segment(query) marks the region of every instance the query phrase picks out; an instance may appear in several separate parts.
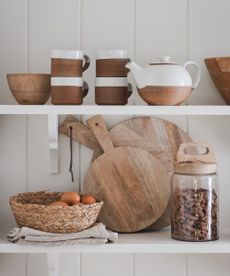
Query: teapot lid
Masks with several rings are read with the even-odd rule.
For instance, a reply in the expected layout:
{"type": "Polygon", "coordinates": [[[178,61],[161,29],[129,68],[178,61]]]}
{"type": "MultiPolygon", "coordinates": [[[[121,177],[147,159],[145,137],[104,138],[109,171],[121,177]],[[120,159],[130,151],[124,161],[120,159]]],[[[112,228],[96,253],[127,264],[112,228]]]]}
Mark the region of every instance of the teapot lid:
{"type": "Polygon", "coordinates": [[[162,56],[164,57],[159,57],[158,61],[152,62],[151,61],[150,65],[178,65],[178,63],[171,61],[171,57],[167,56],[162,56]]]}

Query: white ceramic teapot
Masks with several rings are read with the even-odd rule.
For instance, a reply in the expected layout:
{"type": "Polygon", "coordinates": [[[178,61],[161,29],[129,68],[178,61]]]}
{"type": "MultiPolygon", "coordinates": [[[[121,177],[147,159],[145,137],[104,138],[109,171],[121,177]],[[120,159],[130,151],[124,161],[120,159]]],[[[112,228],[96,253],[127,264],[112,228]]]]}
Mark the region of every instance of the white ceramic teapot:
{"type": "Polygon", "coordinates": [[[158,62],[154,62],[143,68],[138,65],[132,61],[125,65],[132,73],[136,82],[138,91],[140,95],[148,104],[157,105],[177,105],[184,101],[188,96],[193,88],[196,88],[200,80],[201,74],[200,67],[196,62],[190,61],[186,62],[183,66],[171,61],[169,57],[161,57],[158,62]],[[194,79],[192,79],[191,74],[185,69],[190,65],[195,66],[196,73],[194,79]]]}

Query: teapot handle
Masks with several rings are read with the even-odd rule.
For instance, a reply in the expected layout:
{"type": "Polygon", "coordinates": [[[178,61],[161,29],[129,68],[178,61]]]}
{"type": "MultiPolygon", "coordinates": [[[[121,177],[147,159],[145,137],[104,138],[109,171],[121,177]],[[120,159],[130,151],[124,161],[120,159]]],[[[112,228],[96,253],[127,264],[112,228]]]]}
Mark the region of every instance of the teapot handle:
{"type": "Polygon", "coordinates": [[[193,65],[194,66],[196,70],[196,74],[193,80],[192,81],[192,87],[193,89],[196,88],[199,83],[201,76],[201,71],[199,66],[196,62],[192,61],[189,61],[184,64],[184,67],[187,71],[186,67],[190,65],[193,65]]]}

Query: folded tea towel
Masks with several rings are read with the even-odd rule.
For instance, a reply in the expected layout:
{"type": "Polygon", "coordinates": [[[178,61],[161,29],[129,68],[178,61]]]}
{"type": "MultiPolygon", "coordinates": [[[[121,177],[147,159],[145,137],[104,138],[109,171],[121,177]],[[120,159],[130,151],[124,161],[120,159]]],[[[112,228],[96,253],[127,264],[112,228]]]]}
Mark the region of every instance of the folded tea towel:
{"type": "Polygon", "coordinates": [[[46,245],[64,245],[87,244],[104,244],[110,241],[114,242],[118,241],[118,234],[106,229],[105,225],[101,223],[96,223],[95,225],[87,229],[80,232],[73,233],[67,234],[59,234],[44,232],[32,229],[27,227],[17,228],[12,229],[9,233],[7,237],[9,241],[19,243],[17,244],[46,245]]]}

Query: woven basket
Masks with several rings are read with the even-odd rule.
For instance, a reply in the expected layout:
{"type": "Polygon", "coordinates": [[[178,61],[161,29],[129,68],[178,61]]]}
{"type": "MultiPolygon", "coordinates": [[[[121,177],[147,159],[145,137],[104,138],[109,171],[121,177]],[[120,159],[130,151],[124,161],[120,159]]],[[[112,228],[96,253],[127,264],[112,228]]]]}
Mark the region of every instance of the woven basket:
{"type": "Polygon", "coordinates": [[[62,193],[49,192],[45,192],[36,192],[20,193],[14,196],[10,197],[10,204],[15,217],[15,219],[19,227],[29,227],[37,230],[54,233],[71,233],[81,231],[88,228],[93,225],[96,221],[102,206],[104,202],[100,202],[88,205],[81,204],[73,206],[61,207],[63,206],[49,206],[50,203],[55,201],[60,200],[62,193]]]}

